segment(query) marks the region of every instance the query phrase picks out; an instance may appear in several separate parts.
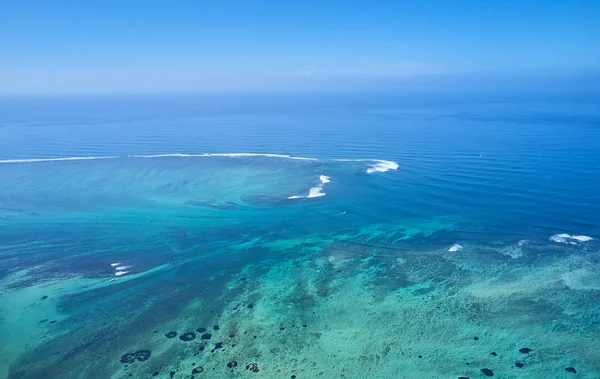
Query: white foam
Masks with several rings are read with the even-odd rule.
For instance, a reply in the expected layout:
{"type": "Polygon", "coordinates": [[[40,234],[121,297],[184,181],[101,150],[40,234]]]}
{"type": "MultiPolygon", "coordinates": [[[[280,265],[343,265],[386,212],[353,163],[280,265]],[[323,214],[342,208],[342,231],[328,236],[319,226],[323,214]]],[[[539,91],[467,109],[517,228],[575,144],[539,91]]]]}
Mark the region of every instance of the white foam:
{"type": "Polygon", "coordinates": [[[396,170],[400,167],[396,162],[384,160],[372,159],[333,159],[333,161],[346,162],[375,162],[371,164],[368,164],[369,168],[367,169],[367,173],[380,172],[386,172],[390,170],[396,170]]]}
{"type": "Polygon", "coordinates": [[[318,179],[322,182],[317,186],[313,187],[309,189],[309,191],[308,195],[297,195],[289,196],[288,199],[313,198],[321,197],[326,195],[326,193],[322,192],[323,188],[325,184],[330,182],[330,177],[329,177],[325,175],[320,175],[318,179]]]}
{"type": "Polygon", "coordinates": [[[122,263],[118,262],[116,263],[111,263],[110,265],[114,267],[119,265],[122,263]]]}
{"type": "Polygon", "coordinates": [[[115,273],[115,276],[121,276],[126,274],[130,271],[119,271],[115,273]]]}
{"type": "Polygon", "coordinates": [[[317,158],[301,157],[282,154],[253,153],[207,153],[193,154],[175,153],[170,154],[142,155],[131,155],[128,157],[143,158],[150,158],[173,157],[229,157],[233,158],[244,157],[259,157],[280,158],[287,159],[302,160],[317,161],[317,158]]]}
{"type": "Polygon", "coordinates": [[[87,157],[69,157],[47,158],[21,159],[14,159],[0,160],[0,163],[8,164],[9,163],[33,163],[42,162],[65,161],[72,161],[89,160],[110,159],[114,159],[119,158],[116,156],[91,156],[87,157]]]}
{"type": "Polygon", "coordinates": [[[133,266],[120,266],[115,268],[117,269],[115,270],[119,271],[128,269],[129,268],[133,266]]]}
{"type": "Polygon", "coordinates": [[[367,169],[367,173],[380,172],[386,172],[390,170],[397,170],[399,166],[397,163],[391,161],[379,160],[375,160],[376,164],[371,164],[369,169],[367,169]]]}
{"type": "Polygon", "coordinates": [[[549,239],[554,242],[558,243],[562,243],[574,245],[578,245],[577,243],[573,241],[568,241],[571,240],[576,240],[580,242],[587,242],[593,240],[593,238],[589,236],[581,235],[571,235],[566,233],[562,233],[560,234],[556,234],[551,236],[549,239]]]}
{"type": "Polygon", "coordinates": [[[463,248],[464,247],[458,244],[455,244],[451,246],[448,251],[450,252],[454,252],[461,251],[463,248]]]}
{"type": "Polygon", "coordinates": [[[531,241],[527,240],[520,240],[518,243],[519,246],[522,246],[527,244],[531,241]]]}
{"type": "Polygon", "coordinates": [[[321,197],[326,195],[326,193],[322,192],[322,186],[316,186],[318,187],[314,187],[310,188],[307,198],[312,198],[321,197]]]}
{"type": "Polygon", "coordinates": [[[582,235],[579,235],[575,236],[571,236],[572,239],[575,239],[581,242],[587,242],[593,240],[593,238],[588,236],[582,235]]]}

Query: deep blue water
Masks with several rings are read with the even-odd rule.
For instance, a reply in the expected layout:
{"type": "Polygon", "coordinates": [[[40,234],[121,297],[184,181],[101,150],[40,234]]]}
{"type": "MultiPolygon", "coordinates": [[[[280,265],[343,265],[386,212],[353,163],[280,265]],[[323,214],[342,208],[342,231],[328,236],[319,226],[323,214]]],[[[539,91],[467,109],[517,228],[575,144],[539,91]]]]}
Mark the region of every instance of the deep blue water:
{"type": "Polygon", "coordinates": [[[0,100],[0,335],[4,342],[0,378],[71,377],[150,377],[154,371],[166,376],[172,370],[192,371],[187,365],[198,359],[206,370],[240,360],[240,373],[224,371],[216,377],[254,374],[241,366],[257,362],[264,377],[280,377],[277,369],[307,377],[390,377],[391,373],[434,378],[481,375],[480,367],[493,365],[498,377],[564,377],[566,366],[577,365],[581,377],[600,378],[593,342],[600,334],[598,310],[600,295],[600,263],[597,240],[600,236],[600,98],[568,96],[402,96],[380,95],[240,95],[167,97],[7,98],[0,100]],[[225,352],[199,356],[163,336],[169,330],[183,331],[218,322],[234,337],[225,352]],[[118,359],[128,351],[150,349],[153,357],[128,369],[118,359]],[[514,371],[523,343],[541,352],[526,362],[531,371],[514,371]],[[361,325],[390,325],[390,329],[366,333],[382,340],[362,339],[361,325]],[[294,334],[284,338],[280,333],[304,322],[313,328],[310,334],[294,334]],[[481,334],[485,349],[480,357],[472,333],[481,334]],[[429,355],[426,363],[409,363],[404,357],[429,355]],[[485,348],[505,353],[494,362],[485,348]],[[240,304],[257,317],[238,316],[240,304]],[[243,332],[260,335],[256,340],[237,337],[243,332]],[[316,356],[310,365],[297,363],[316,356]],[[450,337],[444,330],[460,330],[450,337]]]}

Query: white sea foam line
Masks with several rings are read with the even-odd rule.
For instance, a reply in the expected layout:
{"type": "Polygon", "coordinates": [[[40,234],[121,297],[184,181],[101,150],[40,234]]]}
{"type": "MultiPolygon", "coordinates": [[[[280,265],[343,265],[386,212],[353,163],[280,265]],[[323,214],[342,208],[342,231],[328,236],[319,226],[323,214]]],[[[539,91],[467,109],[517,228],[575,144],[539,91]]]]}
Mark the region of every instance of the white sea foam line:
{"type": "Polygon", "coordinates": [[[14,159],[0,160],[0,163],[33,163],[41,162],[64,161],[69,161],[90,160],[109,159],[113,159],[120,158],[117,156],[92,156],[88,157],[69,157],[47,158],[21,159],[14,159]]]}
{"type": "Polygon", "coordinates": [[[119,265],[122,263],[118,262],[115,262],[117,263],[111,263],[110,265],[114,267],[119,265]]]}
{"type": "Polygon", "coordinates": [[[129,266],[125,265],[127,266],[122,266],[116,267],[116,269],[114,270],[120,271],[125,270],[133,266],[129,266]]]}
{"type": "Polygon", "coordinates": [[[115,273],[115,276],[121,276],[126,274],[130,271],[119,271],[115,273]]]}
{"type": "MultiPolygon", "coordinates": [[[[244,157],[263,157],[289,159],[308,161],[319,161],[319,158],[303,157],[281,154],[257,153],[205,153],[197,154],[175,153],[168,153],[170,154],[138,155],[114,156],[95,156],[73,157],[40,158],[20,159],[8,159],[0,160],[0,163],[8,164],[13,163],[37,163],[42,162],[65,161],[95,160],[104,159],[116,159],[125,157],[136,158],[151,158],[174,157],[229,157],[233,158],[244,157]]],[[[399,166],[396,162],[376,159],[333,159],[330,161],[351,162],[374,162],[374,164],[369,164],[370,168],[366,169],[368,173],[377,172],[386,172],[390,170],[397,170],[399,166]]]]}
{"type": "Polygon", "coordinates": [[[241,157],[261,157],[278,158],[300,160],[318,161],[320,159],[314,158],[293,156],[281,154],[251,153],[210,153],[192,154],[174,153],[172,154],[142,155],[129,155],[129,157],[142,158],[149,158],[172,157],[230,157],[234,158],[241,157]]]}

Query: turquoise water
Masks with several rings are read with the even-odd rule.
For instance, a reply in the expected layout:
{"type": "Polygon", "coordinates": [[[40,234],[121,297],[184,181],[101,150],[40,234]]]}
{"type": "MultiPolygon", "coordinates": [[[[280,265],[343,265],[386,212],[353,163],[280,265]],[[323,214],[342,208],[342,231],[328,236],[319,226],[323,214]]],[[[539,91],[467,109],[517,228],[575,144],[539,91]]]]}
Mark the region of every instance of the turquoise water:
{"type": "Polygon", "coordinates": [[[367,97],[330,96],[38,99],[5,99],[0,106],[0,378],[293,378],[480,378],[492,374],[499,378],[600,378],[600,249],[600,100],[575,98],[404,98],[380,95],[367,97]]]}

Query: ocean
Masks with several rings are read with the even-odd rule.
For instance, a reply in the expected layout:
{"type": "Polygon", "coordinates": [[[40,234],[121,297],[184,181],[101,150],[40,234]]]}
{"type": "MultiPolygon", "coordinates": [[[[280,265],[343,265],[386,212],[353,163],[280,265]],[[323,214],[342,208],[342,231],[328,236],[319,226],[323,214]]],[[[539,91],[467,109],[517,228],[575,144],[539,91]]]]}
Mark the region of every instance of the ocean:
{"type": "Polygon", "coordinates": [[[236,95],[0,98],[0,378],[389,378],[600,378],[600,97],[534,94],[518,95],[236,95]]]}

